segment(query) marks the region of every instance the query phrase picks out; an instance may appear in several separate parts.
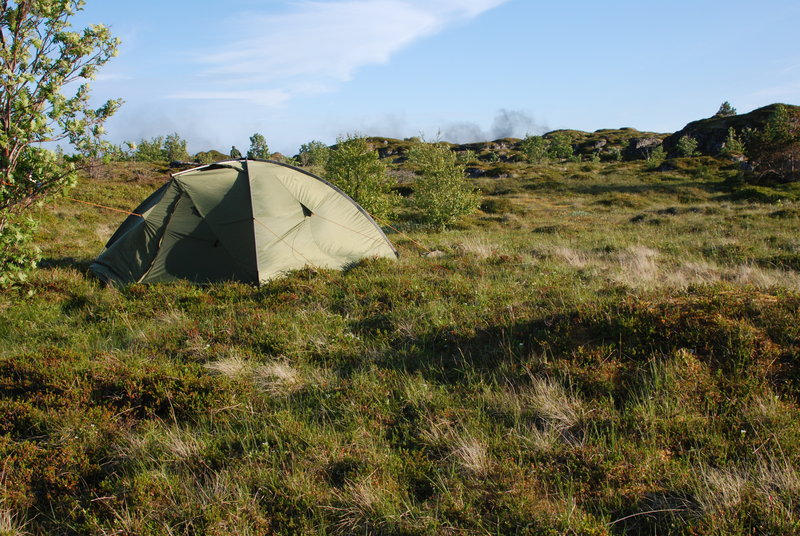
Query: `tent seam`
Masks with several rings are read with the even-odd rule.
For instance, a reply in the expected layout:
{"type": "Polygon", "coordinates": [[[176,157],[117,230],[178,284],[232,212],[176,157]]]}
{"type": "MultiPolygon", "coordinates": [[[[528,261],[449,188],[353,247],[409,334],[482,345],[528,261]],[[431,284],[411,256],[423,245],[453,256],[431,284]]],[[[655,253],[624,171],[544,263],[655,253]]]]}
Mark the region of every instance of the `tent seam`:
{"type": "Polygon", "coordinates": [[[180,199],[185,192],[178,181],[172,180],[176,186],[176,188],[180,193],[170,205],[168,208],[164,223],[162,226],[157,245],[155,249],[156,252],[150,261],[149,267],[144,273],[135,283],[141,283],[152,270],[155,260],[158,256],[165,237],[167,228],[173,217],[175,208],[180,199]]]}

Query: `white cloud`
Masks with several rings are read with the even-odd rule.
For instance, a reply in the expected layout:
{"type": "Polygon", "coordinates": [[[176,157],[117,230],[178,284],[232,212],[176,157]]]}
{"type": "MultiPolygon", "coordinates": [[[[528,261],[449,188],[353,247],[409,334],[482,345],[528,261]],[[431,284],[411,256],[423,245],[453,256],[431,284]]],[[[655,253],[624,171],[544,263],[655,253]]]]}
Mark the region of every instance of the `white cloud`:
{"type": "Polygon", "coordinates": [[[285,91],[279,89],[269,90],[262,90],[254,89],[252,90],[226,90],[194,91],[177,92],[170,95],[170,98],[178,99],[197,100],[222,100],[245,101],[268,107],[276,107],[284,104],[291,99],[291,94],[285,91]]]}
{"type": "Polygon", "coordinates": [[[273,107],[284,104],[294,96],[329,91],[352,78],[360,67],[387,63],[394,54],[416,41],[439,32],[456,22],[473,18],[509,0],[302,0],[292,4],[288,11],[278,14],[258,12],[241,13],[219,26],[221,33],[228,31],[236,38],[199,59],[203,86],[208,89],[201,91],[187,90],[170,96],[182,99],[236,99],[273,107]]]}
{"type": "Polygon", "coordinates": [[[782,99],[796,99],[800,93],[800,82],[795,82],[782,85],[765,88],[763,88],[753,93],[753,96],[759,98],[782,99]]]}

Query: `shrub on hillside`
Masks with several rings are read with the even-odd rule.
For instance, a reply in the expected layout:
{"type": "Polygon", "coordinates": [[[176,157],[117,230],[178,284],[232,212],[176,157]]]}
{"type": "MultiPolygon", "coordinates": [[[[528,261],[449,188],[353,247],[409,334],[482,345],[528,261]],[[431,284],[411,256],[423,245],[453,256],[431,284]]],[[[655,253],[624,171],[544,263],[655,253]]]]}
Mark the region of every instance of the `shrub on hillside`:
{"type": "Polygon", "coordinates": [[[325,166],[325,172],[327,179],[340,188],[376,218],[386,218],[393,212],[399,197],[390,190],[393,184],[387,174],[385,165],[380,159],[378,153],[371,148],[364,137],[356,135],[349,135],[345,138],[340,137],[334,150],[330,151],[325,166]]]}
{"type": "Polygon", "coordinates": [[[132,159],[136,161],[157,162],[185,161],[189,159],[189,155],[187,151],[187,141],[181,137],[178,133],[173,133],[165,137],[163,136],[154,137],[149,140],[142,139],[138,144],[128,142],[128,146],[131,148],[132,159]]]}
{"type": "Polygon", "coordinates": [[[737,115],[736,109],[727,101],[724,101],[714,116],[715,117],[729,117],[737,115]]]}
{"type": "Polygon", "coordinates": [[[653,149],[648,152],[645,159],[646,163],[645,168],[651,171],[656,169],[663,163],[666,158],[666,153],[664,150],[662,145],[658,145],[657,147],[653,149]]]}
{"type": "Polygon", "coordinates": [[[133,155],[134,160],[152,162],[165,160],[165,155],[163,149],[164,139],[163,135],[149,140],[142,139],[139,143],[134,145],[135,149],[133,155]]]}
{"type": "Polygon", "coordinates": [[[171,162],[178,161],[186,161],[189,159],[189,155],[187,151],[187,142],[185,139],[181,138],[179,134],[175,133],[166,136],[164,142],[163,150],[167,161],[171,162]]]}
{"type": "Polygon", "coordinates": [[[762,129],[750,133],[746,153],[749,158],[755,172],[756,179],[761,182],[772,180],[776,182],[788,182],[800,180],[800,112],[792,110],[783,105],[778,105],[774,113],[762,129]]]}
{"type": "Polygon", "coordinates": [[[301,165],[306,167],[309,166],[325,166],[331,151],[328,146],[322,142],[317,140],[313,140],[302,145],[299,150],[298,157],[301,165]]]}
{"type": "Polygon", "coordinates": [[[229,156],[215,150],[211,150],[207,151],[199,152],[193,156],[192,160],[201,164],[208,164],[220,161],[227,160],[229,156]]]}
{"type": "Polygon", "coordinates": [[[34,234],[37,227],[37,222],[29,217],[14,215],[16,217],[8,219],[0,236],[0,265],[2,269],[0,273],[0,288],[5,288],[26,281],[30,272],[36,265],[40,257],[40,251],[33,243],[34,234]]]}
{"type": "Polygon", "coordinates": [[[684,157],[689,157],[696,156],[697,154],[698,143],[696,139],[687,135],[683,135],[678,141],[676,147],[679,156],[684,157]]]}
{"type": "Polygon", "coordinates": [[[544,162],[548,160],[567,160],[573,158],[574,154],[573,141],[572,137],[568,134],[561,132],[556,132],[543,136],[527,135],[519,144],[519,149],[529,163],[535,164],[544,162]]]}
{"type": "Polygon", "coordinates": [[[568,159],[573,156],[574,152],[572,144],[572,137],[567,134],[557,132],[548,137],[547,157],[558,160],[568,159]]]}
{"type": "Polygon", "coordinates": [[[269,159],[270,155],[269,148],[265,138],[261,133],[254,133],[250,138],[250,142],[251,144],[247,154],[247,158],[252,159],[269,159]]]}
{"type": "Polygon", "coordinates": [[[534,164],[544,162],[548,157],[548,141],[541,136],[528,135],[519,143],[519,147],[525,158],[528,162],[534,164]]]}
{"type": "Polygon", "coordinates": [[[456,154],[446,145],[439,143],[430,143],[420,142],[411,147],[408,152],[409,163],[416,168],[419,174],[411,201],[412,206],[419,211],[420,219],[425,223],[442,229],[451,224],[460,217],[474,212],[479,206],[479,197],[466,181],[464,166],[458,162],[456,154]]]}
{"type": "Polygon", "coordinates": [[[745,152],[745,146],[737,134],[736,130],[732,127],[730,127],[721,151],[721,155],[726,156],[742,156],[745,152]]]}

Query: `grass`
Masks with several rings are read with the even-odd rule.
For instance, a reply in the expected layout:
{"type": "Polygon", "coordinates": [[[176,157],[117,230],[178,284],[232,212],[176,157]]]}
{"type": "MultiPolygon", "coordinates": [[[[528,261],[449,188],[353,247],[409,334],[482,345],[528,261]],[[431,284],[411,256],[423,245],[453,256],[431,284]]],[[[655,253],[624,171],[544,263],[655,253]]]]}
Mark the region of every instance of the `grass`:
{"type": "MultiPolygon", "coordinates": [[[[790,199],[737,200],[736,172],[717,160],[683,159],[666,171],[643,171],[644,163],[513,164],[513,177],[474,180],[492,204],[448,232],[432,232],[400,221],[411,238],[442,254],[433,259],[403,235],[389,235],[403,254],[399,261],[367,260],[344,273],[306,269],[258,288],[235,283],[196,287],[185,283],[107,288],[87,276],[86,267],[124,216],[63,199],[41,209],[40,241],[46,260],[28,287],[0,294],[0,534],[736,534],[800,532],[800,368],[800,275],[797,270],[799,205],[790,199]]],[[[136,178],[84,180],[73,196],[129,210],[164,178],[139,169],[136,178]]]]}

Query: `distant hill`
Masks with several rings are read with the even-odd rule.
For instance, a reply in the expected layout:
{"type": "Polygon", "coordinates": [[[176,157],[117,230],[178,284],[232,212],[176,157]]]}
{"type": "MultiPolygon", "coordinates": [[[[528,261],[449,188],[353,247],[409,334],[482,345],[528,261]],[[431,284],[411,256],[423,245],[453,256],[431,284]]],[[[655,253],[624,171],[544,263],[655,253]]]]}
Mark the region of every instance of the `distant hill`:
{"type": "MultiPolygon", "coordinates": [[[[592,132],[568,129],[555,130],[542,135],[548,139],[557,136],[569,136],[575,154],[584,157],[598,156],[603,160],[614,160],[620,158],[627,160],[642,159],[645,155],[646,150],[660,145],[669,133],[642,132],[632,128],[623,127],[616,129],[603,129],[592,132]]],[[[461,153],[471,152],[475,154],[476,162],[519,162],[525,159],[520,147],[521,138],[502,138],[497,140],[460,144],[448,143],[453,151],[461,153]]],[[[399,139],[379,137],[371,137],[367,140],[378,152],[381,158],[389,159],[398,164],[404,161],[407,150],[420,139],[416,138],[399,139]]]]}

